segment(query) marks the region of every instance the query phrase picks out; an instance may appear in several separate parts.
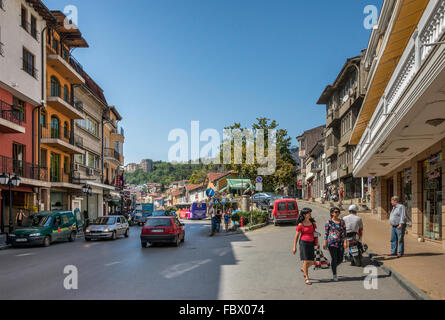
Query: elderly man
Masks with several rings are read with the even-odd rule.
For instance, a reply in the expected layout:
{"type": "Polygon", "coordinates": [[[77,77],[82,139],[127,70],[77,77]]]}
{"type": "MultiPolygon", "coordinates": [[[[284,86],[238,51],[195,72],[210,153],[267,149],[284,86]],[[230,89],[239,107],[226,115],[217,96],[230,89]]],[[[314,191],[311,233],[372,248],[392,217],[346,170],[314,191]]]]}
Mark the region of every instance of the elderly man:
{"type": "Polygon", "coordinates": [[[391,254],[388,256],[395,256],[397,255],[398,259],[404,255],[404,238],[406,227],[406,210],[404,205],[400,203],[399,197],[395,196],[391,198],[391,203],[393,207],[390,216],[390,223],[392,227],[391,242],[391,254]],[[397,253],[398,248],[398,255],[397,253]]]}

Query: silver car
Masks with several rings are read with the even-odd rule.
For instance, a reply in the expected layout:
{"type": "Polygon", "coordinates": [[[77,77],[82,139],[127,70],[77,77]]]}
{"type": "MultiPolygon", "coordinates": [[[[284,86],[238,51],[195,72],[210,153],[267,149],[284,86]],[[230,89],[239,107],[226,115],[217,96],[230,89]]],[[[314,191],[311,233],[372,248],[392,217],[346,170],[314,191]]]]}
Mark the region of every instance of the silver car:
{"type": "Polygon", "coordinates": [[[123,235],[128,238],[130,228],[127,219],[123,216],[106,216],[97,218],[93,223],[86,228],[85,233],[85,240],[89,241],[93,239],[110,239],[115,240],[119,235],[123,235]]]}

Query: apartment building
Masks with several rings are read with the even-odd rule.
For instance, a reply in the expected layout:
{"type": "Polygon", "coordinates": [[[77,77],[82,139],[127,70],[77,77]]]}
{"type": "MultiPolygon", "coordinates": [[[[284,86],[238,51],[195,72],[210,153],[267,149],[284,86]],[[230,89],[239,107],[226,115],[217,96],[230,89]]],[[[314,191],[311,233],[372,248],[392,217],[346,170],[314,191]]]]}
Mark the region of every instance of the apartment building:
{"type": "Polygon", "coordinates": [[[397,194],[408,209],[408,221],[411,226],[411,233],[417,236],[420,241],[429,241],[445,246],[445,220],[443,216],[445,209],[443,205],[445,176],[445,163],[443,157],[445,150],[445,47],[442,43],[445,39],[445,0],[394,1],[385,0],[379,20],[378,27],[372,32],[365,61],[370,70],[367,82],[367,94],[349,143],[357,146],[354,155],[354,175],[360,177],[373,176],[372,210],[381,219],[388,219],[391,209],[390,198],[397,194]]]}
{"type": "Polygon", "coordinates": [[[355,178],[353,175],[353,154],[355,147],[349,144],[351,133],[361,109],[366,91],[364,87],[366,79],[367,73],[364,66],[364,57],[367,51],[363,50],[361,55],[347,59],[343,67],[334,82],[326,87],[316,104],[326,105],[326,120],[325,143],[326,165],[326,186],[332,190],[337,190],[339,196],[343,195],[343,200],[357,200],[365,198],[367,179],[355,178]]]}
{"type": "Polygon", "coordinates": [[[307,191],[307,195],[308,199],[314,199],[319,201],[323,198],[325,190],[325,158],[324,147],[325,139],[321,138],[309,152],[305,163],[306,170],[305,177],[305,183],[308,187],[307,191]]]}
{"type": "Polygon", "coordinates": [[[20,186],[13,187],[10,195],[8,186],[0,186],[1,195],[0,216],[0,232],[4,233],[14,227],[17,213],[21,209],[29,213],[39,210],[39,187],[51,187],[48,178],[48,169],[46,165],[39,165],[37,148],[38,137],[34,134],[37,130],[39,111],[46,96],[42,93],[45,76],[45,62],[42,53],[43,32],[47,24],[56,24],[56,19],[50,11],[39,1],[0,1],[0,143],[0,175],[5,175],[11,178],[16,177],[20,178],[20,186]]]}
{"type": "Polygon", "coordinates": [[[323,125],[306,131],[301,135],[296,138],[299,144],[299,157],[301,162],[300,167],[300,172],[297,178],[297,188],[301,188],[301,193],[302,199],[308,199],[312,197],[312,180],[307,180],[306,175],[311,173],[307,171],[306,162],[310,156],[309,153],[315,146],[323,137],[324,131],[326,127],[323,125]]]}

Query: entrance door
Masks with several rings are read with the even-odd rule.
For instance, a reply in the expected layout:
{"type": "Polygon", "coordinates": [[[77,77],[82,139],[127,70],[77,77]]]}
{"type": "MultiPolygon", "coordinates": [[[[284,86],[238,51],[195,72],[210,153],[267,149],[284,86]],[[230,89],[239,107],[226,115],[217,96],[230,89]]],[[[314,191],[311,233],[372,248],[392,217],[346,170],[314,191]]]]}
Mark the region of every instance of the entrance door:
{"type": "Polygon", "coordinates": [[[389,197],[388,198],[387,202],[388,214],[387,213],[389,219],[389,215],[392,209],[391,199],[394,195],[394,183],[393,178],[391,178],[387,180],[387,189],[389,197]]]}
{"type": "Polygon", "coordinates": [[[422,168],[423,174],[423,207],[424,211],[423,222],[423,227],[424,237],[435,240],[442,240],[442,154],[438,154],[423,162],[422,168]]]}

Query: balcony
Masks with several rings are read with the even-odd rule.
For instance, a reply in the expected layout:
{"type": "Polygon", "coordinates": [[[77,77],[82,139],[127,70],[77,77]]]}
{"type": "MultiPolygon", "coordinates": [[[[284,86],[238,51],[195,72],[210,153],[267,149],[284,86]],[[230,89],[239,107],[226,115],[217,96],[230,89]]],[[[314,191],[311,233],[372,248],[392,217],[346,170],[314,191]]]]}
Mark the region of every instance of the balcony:
{"type": "Polygon", "coordinates": [[[443,18],[445,11],[445,0],[435,0],[428,3],[413,35],[406,46],[404,51],[369,121],[363,122],[363,133],[355,150],[353,158],[354,166],[354,176],[384,176],[408,160],[444,138],[444,125],[440,123],[444,117],[443,109],[443,91],[436,88],[443,88],[445,77],[445,45],[429,45],[442,41],[445,35],[445,22],[443,18]],[[434,120],[440,121],[435,125],[434,120]]]}
{"type": "Polygon", "coordinates": [[[338,148],[334,146],[329,146],[326,151],[326,159],[330,158],[338,154],[338,148]]]}
{"type": "Polygon", "coordinates": [[[13,174],[18,176],[22,179],[28,179],[40,181],[48,181],[48,171],[46,167],[40,167],[27,162],[23,161],[2,156],[0,156],[0,172],[8,174],[8,173],[13,174]]]}
{"type": "Polygon", "coordinates": [[[48,93],[47,101],[47,105],[52,107],[56,110],[63,114],[71,119],[84,119],[84,117],[82,113],[78,108],[74,107],[71,103],[64,100],[57,96],[50,96],[48,93]]]}
{"type": "Polygon", "coordinates": [[[21,111],[15,110],[13,106],[1,100],[0,101],[0,133],[11,133],[15,134],[20,133],[25,134],[25,127],[22,126],[22,116],[21,111]]]}
{"type": "Polygon", "coordinates": [[[322,163],[312,162],[311,165],[311,169],[310,167],[311,172],[315,174],[316,173],[317,173],[321,172],[323,168],[322,167],[322,163]]]}
{"type": "Polygon", "coordinates": [[[110,148],[104,148],[104,158],[106,159],[110,159],[117,162],[121,163],[121,156],[119,152],[114,149],[110,148]]]}
{"type": "Polygon", "coordinates": [[[111,135],[111,139],[115,141],[120,141],[118,142],[124,143],[125,139],[124,132],[124,130],[121,126],[120,130],[112,130],[111,135]]]}
{"type": "Polygon", "coordinates": [[[63,152],[70,154],[84,154],[84,150],[83,150],[74,144],[74,138],[69,137],[69,133],[65,135],[62,128],[57,130],[52,128],[42,128],[41,143],[55,148],[63,152]]]}
{"type": "Polygon", "coordinates": [[[84,84],[85,82],[84,78],[73,68],[69,61],[73,58],[69,56],[66,60],[61,56],[57,54],[48,54],[47,59],[48,66],[52,67],[56,72],[72,84],[84,84]]]}
{"type": "Polygon", "coordinates": [[[340,147],[343,147],[348,145],[349,143],[350,137],[351,139],[352,130],[350,130],[344,134],[341,138],[339,144],[340,147]]]}
{"type": "Polygon", "coordinates": [[[330,109],[327,114],[326,123],[326,127],[328,128],[335,125],[340,121],[339,115],[339,111],[337,108],[336,110],[330,109]]]}

